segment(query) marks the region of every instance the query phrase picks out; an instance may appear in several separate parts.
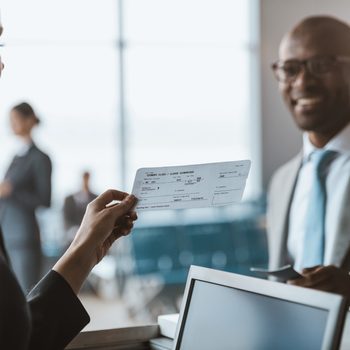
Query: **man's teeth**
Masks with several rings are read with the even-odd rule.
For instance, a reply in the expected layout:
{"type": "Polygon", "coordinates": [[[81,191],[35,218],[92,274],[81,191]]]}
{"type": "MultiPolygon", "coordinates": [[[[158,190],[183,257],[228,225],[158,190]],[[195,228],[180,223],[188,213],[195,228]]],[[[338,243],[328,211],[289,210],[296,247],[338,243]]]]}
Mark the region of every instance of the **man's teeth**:
{"type": "Polygon", "coordinates": [[[317,104],[323,101],[321,97],[309,97],[307,98],[301,98],[297,99],[297,105],[302,106],[307,106],[317,104]]]}

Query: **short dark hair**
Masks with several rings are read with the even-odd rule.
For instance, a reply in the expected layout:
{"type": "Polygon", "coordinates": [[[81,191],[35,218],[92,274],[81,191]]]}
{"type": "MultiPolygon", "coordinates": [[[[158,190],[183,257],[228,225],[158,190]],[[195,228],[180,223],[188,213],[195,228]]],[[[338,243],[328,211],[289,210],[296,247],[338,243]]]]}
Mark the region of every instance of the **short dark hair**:
{"type": "Polygon", "coordinates": [[[17,111],[23,119],[32,118],[33,118],[36,120],[36,124],[38,124],[40,123],[40,119],[39,119],[34,111],[34,110],[30,104],[26,102],[22,102],[14,106],[12,109],[13,110],[17,111]]]}

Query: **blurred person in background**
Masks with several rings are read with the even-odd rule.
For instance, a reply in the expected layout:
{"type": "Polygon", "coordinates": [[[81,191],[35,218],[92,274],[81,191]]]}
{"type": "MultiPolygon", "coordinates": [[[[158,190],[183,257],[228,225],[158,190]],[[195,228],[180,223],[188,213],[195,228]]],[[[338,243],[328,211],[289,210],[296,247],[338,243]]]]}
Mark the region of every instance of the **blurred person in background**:
{"type": "Polygon", "coordinates": [[[41,250],[39,226],[35,214],[36,209],[41,206],[49,208],[51,200],[51,177],[52,167],[50,158],[35,145],[32,135],[32,131],[40,122],[33,109],[28,103],[24,102],[13,107],[10,113],[10,123],[13,133],[19,140],[20,146],[8,169],[5,174],[4,180],[0,183],[0,222],[3,232],[5,245],[11,257],[11,263],[14,271],[24,291],[28,291],[40,278],[41,270],[41,250]]]}
{"type": "Polygon", "coordinates": [[[91,177],[90,172],[86,171],[82,175],[82,185],[81,189],[77,192],[66,197],[64,202],[63,213],[64,221],[64,225],[66,232],[66,237],[69,243],[72,241],[81,223],[88,204],[98,196],[90,190],[90,179],[91,177]]]}

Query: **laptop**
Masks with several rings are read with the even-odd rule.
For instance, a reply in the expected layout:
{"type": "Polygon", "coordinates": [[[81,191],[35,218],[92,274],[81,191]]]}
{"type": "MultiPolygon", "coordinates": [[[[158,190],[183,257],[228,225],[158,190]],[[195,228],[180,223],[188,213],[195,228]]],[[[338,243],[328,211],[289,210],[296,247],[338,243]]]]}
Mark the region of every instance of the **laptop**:
{"type": "Polygon", "coordinates": [[[284,284],[236,274],[195,266],[191,266],[186,285],[185,292],[175,336],[173,350],[281,350],[314,350],[323,350],[338,349],[346,313],[346,303],[345,298],[339,295],[284,284]]]}

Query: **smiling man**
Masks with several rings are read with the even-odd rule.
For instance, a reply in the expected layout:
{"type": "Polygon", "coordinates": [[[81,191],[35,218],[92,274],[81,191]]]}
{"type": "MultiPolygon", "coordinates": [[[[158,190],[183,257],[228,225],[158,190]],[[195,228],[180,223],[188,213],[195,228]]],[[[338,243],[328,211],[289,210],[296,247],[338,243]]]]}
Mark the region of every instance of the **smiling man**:
{"type": "Polygon", "coordinates": [[[283,98],[293,117],[296,124],[303,132],[303,149],[301,153],[278,170],[275,174],[270,184],[268,214],[269,264],[272,269],[291,263],[303,276],[288,283],[333,292],[350,296],[350,105],[350,26],[334,18],[317,16],[306,18],[285,35],[280,45],[279,60],[272,65],[283,98]]]}

